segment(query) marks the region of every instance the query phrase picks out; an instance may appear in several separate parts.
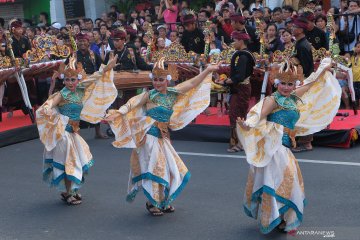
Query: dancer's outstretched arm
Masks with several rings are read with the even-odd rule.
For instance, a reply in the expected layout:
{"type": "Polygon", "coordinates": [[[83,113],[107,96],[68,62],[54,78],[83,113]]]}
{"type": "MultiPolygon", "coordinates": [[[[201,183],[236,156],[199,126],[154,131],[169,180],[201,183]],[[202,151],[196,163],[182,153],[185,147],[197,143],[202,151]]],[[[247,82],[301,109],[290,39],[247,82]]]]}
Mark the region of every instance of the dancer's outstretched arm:
{"type": "Polygon", "coordinates": [[[133,109],[137,107],[142,106],[147,103],[148,97],[149,99],[149,93],[147,92],[145,92],[132,98],[125,104],[118,109],[120,110],[110,110],[108,114],[105,118],[104,120],[111,122],[112,121],[118,117],[122,116],[120,115],[125,115],[133,109]]]}
{"type": "Polygon", "coordinates": [[[315,76],[315,80],[310,82],[310,83],[304,85],[297,88],[295,91],[296,96],[301,97],[312,87],[317,80],[318,79],[327,71],[331,69],[331,64],[332,64],[330,59],[324,59],[321,63],[318,70],[310,75],[308,78],[309,79],[314,78],[315,76]]]}
{"type": "Polygon", "coordinates": [[[198,86],[206,77],[209,73],[213,72],[218,70],[220,65],[222,64],[222,62],[218,62],[220,63],[208,65],[208,67],[198,75],[193,78],[182,83],[176,86],[175,87],[176,90],[181,93],[185,93],[190,90],[198,86]]]}
{"type": "MultiPolygon", "coordinates": [[[[277,105],[273,96],[269,96],[265,98],[263,104],[260,117],[260,120],[264,119],[275,109],[277,105]]],[[[238,125],[244,129],[245,130],[249,130],[250,128],[246,122],[246,120],[247,119],[238,117],[237,120],[238,125]]]]}

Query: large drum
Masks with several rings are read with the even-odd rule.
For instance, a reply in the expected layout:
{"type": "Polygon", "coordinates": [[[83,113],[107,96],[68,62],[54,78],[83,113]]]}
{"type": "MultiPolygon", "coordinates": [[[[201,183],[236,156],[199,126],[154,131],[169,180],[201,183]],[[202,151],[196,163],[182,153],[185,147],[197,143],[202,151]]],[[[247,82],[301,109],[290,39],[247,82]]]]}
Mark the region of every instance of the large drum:
{"type": "Polygon", "coordinates": [[[119,71],[114,74],[114,83],[117,89],[125,90],[134,89],[152,86],[152,82],[149,76],[149,74],[152,72],[148,71],[131,72],[127,71],[119,71]]]}

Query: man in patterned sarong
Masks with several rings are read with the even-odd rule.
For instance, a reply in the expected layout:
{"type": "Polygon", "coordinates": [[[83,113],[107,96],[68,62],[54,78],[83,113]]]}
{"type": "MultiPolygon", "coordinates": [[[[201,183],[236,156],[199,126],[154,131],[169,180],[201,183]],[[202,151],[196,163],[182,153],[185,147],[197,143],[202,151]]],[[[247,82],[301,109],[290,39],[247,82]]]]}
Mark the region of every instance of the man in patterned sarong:
{"type": "Polygon", "coordinates": [[[231,62],[231,74],[230,72],[231,79],[226,80],[226,84],[230,86],[231,91],[230,104],[230,109],[229,113],[231,132],[229,149],[226,151],[234,153],[242,150],[241,145],[236,134],[236,120],[238,117],[245,118],[248,110],[249,102],[251,95],[251,85],[249,79],[253,72],[253,68],[255,64],[254,58],[251,52],[247,48],[247,44],[250,39],[250,37],[246,32],[235,31],[231,34],[234,41],[234,48],[237,50],[232,57],[231,62]]]}

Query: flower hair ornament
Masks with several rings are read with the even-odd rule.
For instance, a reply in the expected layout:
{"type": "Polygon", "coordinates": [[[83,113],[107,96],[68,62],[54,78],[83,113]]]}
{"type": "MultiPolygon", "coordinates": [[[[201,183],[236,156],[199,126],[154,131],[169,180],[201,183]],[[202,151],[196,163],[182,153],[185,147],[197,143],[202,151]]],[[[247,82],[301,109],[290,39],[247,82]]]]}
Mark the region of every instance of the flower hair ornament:
{"type": "Polygon", "coordinates": [[[164,65],[165,57],[161,58],[156,62],[155,63],[153,68],[152,73],[149,74],[150,79],[152,80],[155,78],[163,78],[168,80],[169,81],[174,80],[174,81],[178,79],[178,73],[176,65],[173,64],[169,64],[167,70],[165,67],[165,63],[164,65]]]}
{"type": "MultiPolygon", "coordinates": [[[[274,82],[275,88],[281,81],[279,79],[275,79],[274,82]]],[[[301,82],[300,80],[296,80],[295,85],[298,86],[302,83],[301,82]]]]}

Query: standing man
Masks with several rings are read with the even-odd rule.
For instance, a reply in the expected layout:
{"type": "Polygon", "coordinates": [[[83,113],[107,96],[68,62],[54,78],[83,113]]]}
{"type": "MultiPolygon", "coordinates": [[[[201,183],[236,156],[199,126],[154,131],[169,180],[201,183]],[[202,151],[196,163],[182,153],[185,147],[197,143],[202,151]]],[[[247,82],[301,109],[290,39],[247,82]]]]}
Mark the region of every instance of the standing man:
{"type": "Polygon", "coordinates": [[[90,18],[85,18],[84,20],[85,30],[89,31],[87,32],[92,32],[94,27],[93,20],[90,18]]]}
{"type": "Polygon", "coordinates": [[[313,56],[312,54],[311,45],[307,39],[306,38],[305,32],[308,24],[306,19],[305,19],[301,17],[294,19],[293,23],[292,32],[292,33],[296,40],[295,49],[295,56],[293,56],[298,60],[300,65],[302,66],[304,75],[305,77],[309,77],[312,72],[314,72],[313,56]]]}
{"type": "MultiPolygon", "coordinates": [[[[22,26],[22,22],[16,19],[14,19],[9,22],[10,30],[12,37],[12,48],[15,58],[24,58],[24,54],[29,50],[31,50],[31,45],[28,39],[24,37],[24,29],[22,26]]],[[[13,110],[16,109],[21,108],[25,114],[30,113],[32,118],[32,113],[27,107],[23,99],[21,90],[18,82],[13,82],[7,81],[7,94],[8,98],[7,103],[9,110],[8,117],[12,117],[13,110]]],[[[36,103],[36,88],[32,78],[25,81],[26,85],[23,89],[25,95],[27,94],[29,98],[31,103],[36,103]]],[[[9,56],[10,53],[7,48],[7,55],[9,56]]]]}
{"type": "Polygon", "coordinates": [[[284,28],[285,28],[285,23],[283,19],[283,15],[282,10],[280,7],[277,7],[273,9],[273,15],[272,19],[274,23],[277,27],[277,29],[284,28]]]}
{"type": "Polygon", "coordinates": [[[49,17],[47,13],[45,12],[41,12],[39,15],[39,22],[37,26],[40,27],[44,27],[48,25],[48,21],[49,17]]]}
{"type": "MultiPolygon", "coordinates": [[[[100,67],[102,63],[101,57],[97,54],[90,50],[90,41],[88,33],[79,33],[76,37],[77,40],[78,50],[76,53],[76,57],[77,61],[78,62],[82,64],[83,68],[87,75],[90,75],[99,70],[100,67]]],[[[109,137],[101,133],[100,124],[100,123],[96,124],[95,125],[95,138],[101,139],[105,139],[109,137]]]]}
{"type": "Polygon", "coordinates": [[[201,30],[197,27],[195,22],[196,22],[194,15],[190,14],[188,14],[183,17],[182,22],[184,26],[185,30],[182,37],[181,42],[187,52],[192,51],[199,54],[203,54],[205,46],[204,35],[201,30]]]}
{"type": "MultiPolygon", "coordinates": [[[[130,48],[125,45],[126,41],[126,31],[116,29],[112,33],[111,37],[114,43],[114,55],[118,55],[117,64],[113,71],[121,71],[138,70],[138,69],[142,70],[151,71],[152,67],[146,63],[142,57],[131,48],[130,48]]],[[[127,90],[122,92],[121,101],[121,105],[126,103],[130,98],[136,95],[136,90],[127,90]]],[[[109,60],[110,53],[107,53],[105,59],[105,64],[107,64],[109,60]]]]}
{"type": "Polygon", "coordinates": [[[327,42],[328,42],[326,36],[325,32],[315,26],[314,22],[315,16],[313,12],[308,11],[301,14],[303,15],[301,16],[307,20],[307,28],[305,34],[307,39],[316,50],[323,48],[328,49],[327,42]]]}
{"type": "Polygon", "coordinates": [[[250,37],[249,46],[248,44],[249,51],[254,52],[258,52],[260,49],[260,44],[258,36],[256,34],[256,30],[249,25],[246,25],[246,18],[239,13],[238,13],[231,15],[230,20],[231,20],[231,24],[235,32],[236,31],[243,32],[247,33],[250,37]]]}
{"type": "Polygon", "coordinates": [[[246,33],[235,31],[232,34],[232,38],[234,41],[234,48],[237,50],[232,57],[231,62],[231,68],[230,75],[231,79],[226,80],[226,84],[230,86],[231,93],[230,102],[230,109],[229,114],[231,131],[230,142],[229,147],[227,151],[233,153],[242,150],[242,147],[237,136],[236,129],[236,121],[238,117],[242,118],[246,118],[247,111],[249,106],[249,102],[251,95],[251,91],[250,76],[252,75],[254,66],[255,66],[255,61],[254,57],[247,47],[250,40],[250,36],[246,33]]]}
{"type": "MultiPolygon", "coordinates": [[[[295,19],[294,20],[292,29],[292,33],[296,40],[295,49],[295,57],[294,61],[296,61],[302,66],[304,75],[306,78],[310,76],[310,74],[314,72],[313,56],[312,53],[311,45],[306,38],[305,33],[308,26],[308,21],[304,18],[300,17],[295,19]]],[[[311,151],[313,147],[311,143],[313,139],[313,135],[309,135],[307,136],[299,137],[297,143],[298,148],[293,148],[292,151],[295,152],[307,151],[311,151]]]]}
{"type": "MultiPolygon", "coordinates": [[[[117,65],[114,69],[115,71],[128,70],[137,70],[137,69],[150,71],[152,68],[150,65],[146,64],[139,54],[135,53],[132,48],[129,48],[125,45],[126,41],[126,37],[127,35],[125,31],[116,29],[112,32],[111,37],[114,43],[114,55],[118,55],[117,65]]],[[[106,65],[109,60],[109,54],[108,52],[105,58],[105,63],[106,65]]]]}

